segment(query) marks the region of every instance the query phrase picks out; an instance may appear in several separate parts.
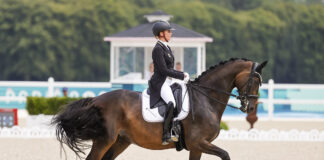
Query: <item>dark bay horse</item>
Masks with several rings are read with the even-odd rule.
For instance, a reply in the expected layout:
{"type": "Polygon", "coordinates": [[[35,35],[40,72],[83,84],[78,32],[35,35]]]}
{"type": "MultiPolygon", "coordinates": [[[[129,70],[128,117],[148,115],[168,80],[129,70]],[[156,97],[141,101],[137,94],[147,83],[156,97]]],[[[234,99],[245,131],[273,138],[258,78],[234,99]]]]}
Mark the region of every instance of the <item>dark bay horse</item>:
{"type": "MultiPolygon", "coordinates": [[[[131,144],[135,144],[148,149],[159,150],[176,147],[173,142],[166,146],[161,145],[162,129],[162,123],[149,123],[145,121],[142,116],[141,105],[141,93],[127,90],[115,90],[93,98],[85,98],[67,105],[65,109],[55,116],[52,123],[56,125],[56,133],[59,141],[66,144],[78,155],[83,152],[83,142],[87,140],[92,140],[92,145],[91,150],[86,159],[91,160],[113,160],[131,144]]],[[[193,81],[189,82],[187,85],[190,90],[191,104],[191,111],[188,116],[182,122],[184,130],[184,137],[187,149],[190,151],[190,160],[200,160],[202,153],[212,154],[217,156],[224,160],[230,160],[228,153],[224,150],[210,143],[219,135],[221,118],[234,87],[238,88],[239,96],[242,105],[241,110],[248,113],[254,110],[254,102],[257,100],[258,90],[262,80],[261,75],[262,69],[267,62],[260,64],[244,59],[231,59],[210,68],[193,81]]]]}

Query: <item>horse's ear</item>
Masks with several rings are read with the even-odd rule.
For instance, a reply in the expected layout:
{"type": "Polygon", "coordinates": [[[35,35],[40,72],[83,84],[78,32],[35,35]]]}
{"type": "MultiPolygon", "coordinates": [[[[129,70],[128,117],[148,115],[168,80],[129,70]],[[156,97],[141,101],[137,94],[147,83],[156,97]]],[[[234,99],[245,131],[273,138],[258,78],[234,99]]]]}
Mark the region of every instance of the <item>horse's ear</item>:
{"type": "Polygon", "coordinates": [[[261,74],[262,74],[262,70],[266,65],[268,62],[269,61],[265,61],[263,62],[259,65],[257,66],[256,71],[257,72],[261,74]]]}

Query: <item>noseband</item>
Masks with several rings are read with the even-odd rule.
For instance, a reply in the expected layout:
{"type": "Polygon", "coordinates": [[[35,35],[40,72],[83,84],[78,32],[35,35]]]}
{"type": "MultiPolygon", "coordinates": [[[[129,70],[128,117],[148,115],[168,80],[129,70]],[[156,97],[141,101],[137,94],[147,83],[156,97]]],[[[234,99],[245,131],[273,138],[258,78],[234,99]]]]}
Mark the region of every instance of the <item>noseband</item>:
{"type": "Polygon", "coordinates": [[[245,83],[239,88],[237,89],[239,90],[244,87],[247,86],[246,89],[243,94],[238,96],[228,92],[222,90],[214,89],[209,87],[194,83],[189,82],[187,85],[187,86],[196,90],[200,93],[211,99],[212,99],[217,102],[228,106],[236,109],[240,109],[242,112],[246,112],[249,102],[250,99],[260,98],[258,97],[260,96],[256,95],[250,94],[253,84],[254,81],[253,80],[254,77],[258,78],[259,81],[258,82],[261,87],[262,83],[262,77],[256,70],[258,63],[254,62],[253,63],[249,78],[246,83],[245,83]],[[234,97],[240,100],[241,104],[241,107],[237,107],[233,105],[223,102],[213,97],[212,97],[203,91],[202,92],[201,88],[209,90],[220,93],[226,94],[230,96],[234,97]]]}

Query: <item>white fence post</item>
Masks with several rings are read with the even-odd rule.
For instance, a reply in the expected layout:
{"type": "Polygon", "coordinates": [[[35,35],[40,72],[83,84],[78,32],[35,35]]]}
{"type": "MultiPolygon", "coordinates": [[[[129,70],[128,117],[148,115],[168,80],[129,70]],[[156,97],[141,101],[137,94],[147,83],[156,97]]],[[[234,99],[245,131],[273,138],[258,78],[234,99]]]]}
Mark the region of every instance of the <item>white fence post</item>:
{"type": "Polygon", "coordinates": [[[268,82],[269,86],[268,84],[269,88],[268,86],[268,116],[269,120],[272,120],[273,119],[274,103],[274,80],[270,79],[268,82]]]}
{"type": "Polygon", "coordinates": [[[48,92],[47,97],[53,97],[54,95],[54,78],[53,77],[49,77],[48,82],[48,92]]]}

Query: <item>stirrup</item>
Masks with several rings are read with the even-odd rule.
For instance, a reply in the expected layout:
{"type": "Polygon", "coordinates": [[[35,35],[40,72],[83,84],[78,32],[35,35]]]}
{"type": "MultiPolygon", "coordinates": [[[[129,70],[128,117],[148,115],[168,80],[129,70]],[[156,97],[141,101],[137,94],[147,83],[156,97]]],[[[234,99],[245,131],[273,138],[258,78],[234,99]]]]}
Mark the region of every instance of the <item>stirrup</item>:
{"type": "Polygon", "coordinates": [[[174,142],[178,142],[179,140],[179,135],[175,132],[173,131],[173,127],[171,130],[171,140],[174,142]]]}

